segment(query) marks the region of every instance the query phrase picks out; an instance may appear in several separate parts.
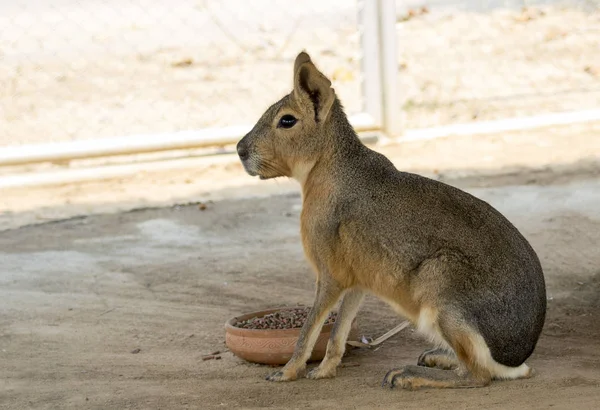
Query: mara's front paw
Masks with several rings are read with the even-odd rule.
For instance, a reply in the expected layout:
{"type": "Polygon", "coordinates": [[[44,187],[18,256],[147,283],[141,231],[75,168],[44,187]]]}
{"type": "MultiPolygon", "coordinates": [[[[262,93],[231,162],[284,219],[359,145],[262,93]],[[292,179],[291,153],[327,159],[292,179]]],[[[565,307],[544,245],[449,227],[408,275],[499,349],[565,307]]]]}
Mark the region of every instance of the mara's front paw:
{"type": "Polygon", "coordinates": [[[296,380],[301,372],[304,371],[304,368],[298,369],[287,369],[285,367],[280,370],[267,375],[265,379],[269,381],[282,382],[288,381],[292,381],[296,380]]]}
{"type": "Polygon", "coordinates": [[[336,375],[336,369],[335,367],[329,368],[323,368],[320,366],[315,368],[314,368],[309,371],[306,376],[306,378],[314,380],[328,378],[334,378],[336,375]]]}

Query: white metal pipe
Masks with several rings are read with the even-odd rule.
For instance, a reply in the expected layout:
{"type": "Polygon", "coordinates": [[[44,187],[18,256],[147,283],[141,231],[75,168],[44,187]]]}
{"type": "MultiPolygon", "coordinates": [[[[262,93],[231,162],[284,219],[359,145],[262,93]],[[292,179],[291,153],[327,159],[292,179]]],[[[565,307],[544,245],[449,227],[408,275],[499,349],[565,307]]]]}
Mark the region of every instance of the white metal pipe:
{"type": "Polygon", "coordinates": [[[401,97],[398,85],[397,33],[396,32],[396,16],[395,1],[379,0],[379,11],[378,15],[379,27],[379,37],[381,80],[382,104],[382,128],[384,133],[390,137],[398,137],[402,132],[402,123],[403,113],[401,103],[401,97]]]}
{"type": "MultiPolygon", "coordinates": [[[[396,142],[426,140],[452,136],[478,135],[527,130],[552,126],[558,126],[600,121],[600,109],[593,109],[580,111],[552,113],[528,117],[521,117],[461,124],[456,124],[422,129],[406,130],[402,136],[394,141],[396,142]]],[[[599,134],[596,138],[600,138],[599,134]]]]}
{"type": "MultiPolygon", "coordinates": [[[[251,126],[233,126],[229,127],[159,134],[139,135],[115,138],[66,142],[27,145],[11,147],[0,148],[0,166],[9,166],[48,162],[71,161],[69,160],[105,157],[119,155],[128,155],[155,152],[197,148],[213,147],[236,144],[251,128],[251,126]]],[[[350,121],[358,132],[363,132],[376,130],[377,126],[369,114],[358,114],[350,117],[350,121]]]]}
{"type": "MultiPolygon", "coordinates": [[[[457,135],[477,135],[502,132],[515,131],[561,125],[566,125],[589,122],[600,121],[600,109],[549,114],[531,117],[508,119],[467,124],[459,124],[447,126],[412,130],[407,130],[401,138],[394,141],[395,142],[426,140],[457,135]]],[[[48,171],[5,176],[0,178],[0,189],[17,188],[81,182],[134,175],[142,170],[181,169],[197,167],[200,160],[205,164],[208,159],[188,158],[184,159],[137,164],[128,164],[79,169],[71,169],[56,171],[48,171]]],[[[212,157],[209,161],[220,162],[231,161],[231,155],[221,157],[212,157]]]]}
{"type": "Polygon", "coordinates": [[[382,80],[381,76],[379,39],[380,35],[379,24],[379,10],[378,0],[360,0],[358,3],[358,14],[360,42],[360,57],[361,75],[360,75],[362,94],[362,109],[374,119],[375,123],[381,125],[383,117],[382,98],[382,80]]]}
{"type": "Polygon", "coordinates": [[[115,178],[121,178],[132,177],[142,172],[157,172],[163,170],[191,169],[210,164],[215,164],[233,163],[235,160],[232,155],[224,155],[219,157],[201,158],[188,158],[139,163],[99,166],[87,168],[73,169],[67,169],[28,173],[9,175],[0,177],[0,189],[28,188],[36,186],[43,186],[60,185],[72,183],[79,183],[104,180],[115,178]]]}

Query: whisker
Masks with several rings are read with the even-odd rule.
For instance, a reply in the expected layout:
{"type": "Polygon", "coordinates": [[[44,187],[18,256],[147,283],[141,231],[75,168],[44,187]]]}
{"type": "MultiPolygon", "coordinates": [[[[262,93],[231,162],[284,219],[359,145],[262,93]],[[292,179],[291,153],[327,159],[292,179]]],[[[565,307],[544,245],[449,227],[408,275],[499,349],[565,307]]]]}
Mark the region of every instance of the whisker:
{"type": "Polygon", "coordinates": [[[270,171],[273,172],[278,175],[284,175],[284,172],[279,168],[277,164],[268,160],[261,160],[260,167],[266,171],[270,171]]]}

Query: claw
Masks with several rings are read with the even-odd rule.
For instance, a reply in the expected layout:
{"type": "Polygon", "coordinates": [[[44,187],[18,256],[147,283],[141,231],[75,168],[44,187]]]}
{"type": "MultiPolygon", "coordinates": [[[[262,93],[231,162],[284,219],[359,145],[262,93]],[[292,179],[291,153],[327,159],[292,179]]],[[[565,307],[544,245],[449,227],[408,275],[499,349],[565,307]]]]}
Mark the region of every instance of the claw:
{"type": "Polygon", "coordinates": [[[409,373],[406,368],[401,368],[397,369],[393,369],[386,373],[382,383],[382,387],[390,386],[389,387],[391,390],[399,386],[406,389],[412,389],[412,385],[410,381],[407,377],[409,373]]]}
{"type": "Polygon", "coordinates": [[[287,372],[285,368],[284,369],[274,372],[266,376],[265,379],[269,381],[278,382],[292,381],[297,379],[300,372],[298,371],[291,371],[287,370],[287,372]]]}
{"type": "Polygon", "coordinates": [[[313,368],[306,374],[306,378],[311,379],[317,379],[317,374],[318,370],[317,369],[319,368],[313,368]]]}
{"type": "Polygon", "coordinates": [[[282,379],[283,373],[282,371],[277,371],[272,373],[271,373],[266,376],[265,379],[269,381],[278,381],[282,379]]]}
{"type": "Polygon", "coordinates": [[[393,389],[395,386],[395,380],[394,375],[398,373],[398,369],[392,369],[386,373],[382,382],[381,387],[385,387],[389,385],[390,389],[393,389]]]}
{"type": "Polygon", "coordinates": [[[327,372],[323,371],[320,367],[317,367],[312,369],[306,374],[306,378],[314,380],[328,378],[332,378],[336,376],[336,373],[335,368],[333,371],[327,372]]]}

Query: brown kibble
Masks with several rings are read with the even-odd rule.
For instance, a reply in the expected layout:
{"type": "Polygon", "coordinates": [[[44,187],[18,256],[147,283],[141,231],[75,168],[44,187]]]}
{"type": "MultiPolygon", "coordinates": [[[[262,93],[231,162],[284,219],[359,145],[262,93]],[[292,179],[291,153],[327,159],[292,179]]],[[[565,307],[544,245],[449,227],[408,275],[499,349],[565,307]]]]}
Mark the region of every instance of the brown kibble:
{"type": "Polygon", "coordinates": [[[206,210],[207,209],[207,205],[203,203],[201,203],[198,205],[198,209],[202,211],[206,210]]]}
{"type": "Polygon", "coordinates": [[[141,349],[139,348],[137,348],[133,350],[132,349],[131,354],[137,354],[141,352],[141,349]]]}
{"type": "MultiPolygon", "coordinates": [[[[292,329],[301,328],[304,324],[310,311],[310,307],[298,307],[298,308],[282,310],[260,317],[255,317],[235,324],[236,327],[248,329],[292,329]]],[[[332,311],[324,324],[330,324],[334,323],[337,317],[337,313],[332,311]]]]}

